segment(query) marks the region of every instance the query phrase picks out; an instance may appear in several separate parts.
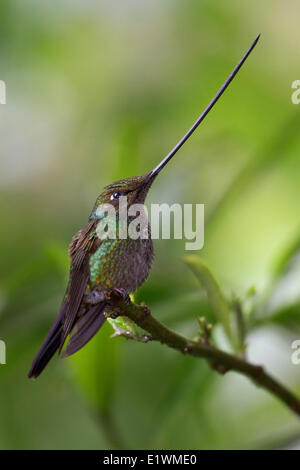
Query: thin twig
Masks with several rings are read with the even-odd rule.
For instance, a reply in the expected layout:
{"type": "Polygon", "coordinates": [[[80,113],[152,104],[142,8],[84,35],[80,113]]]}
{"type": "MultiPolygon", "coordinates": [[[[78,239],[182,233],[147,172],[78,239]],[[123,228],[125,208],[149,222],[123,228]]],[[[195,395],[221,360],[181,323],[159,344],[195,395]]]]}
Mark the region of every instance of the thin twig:
{"type": "Polygon", "coordinates": [[[300,417],[300,400],[291,392],[287,388],[265,372],[262,366],[252,364],[245,360],[216,348],[205,340],[193,341],[171,330],[153,317],[148,307],[143,305],[138,305],[131,302],[125,301],[119,292],[110,291],[107,295],[107,300],[111,306],[116,308],[119,314],[126,316],[132,320],[136,325],[150,333],[152,339],[160,342],[183,353],[197,357],[206,359],[214,369],[222,373],[229,371],[236,371],[254,381],[256,385],[260,386],[274,395],[284,403],[296,414],[300,417]]]}

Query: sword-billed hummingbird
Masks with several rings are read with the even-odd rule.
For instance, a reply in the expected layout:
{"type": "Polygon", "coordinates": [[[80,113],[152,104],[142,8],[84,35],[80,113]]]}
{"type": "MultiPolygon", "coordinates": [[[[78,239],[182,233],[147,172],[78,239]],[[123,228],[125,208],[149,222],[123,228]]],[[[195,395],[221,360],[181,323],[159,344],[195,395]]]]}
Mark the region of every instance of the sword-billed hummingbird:
{"type": "Polygon", "coordinates": [[[34,360],[28,376],[33,377],[38,377],[57,350],[60,353],[69,334],[71,336],[63,353],[64,357],[71,355],[80,349],[98,332],[105,320],[105,312],[108,307],[104,293],[111,289],[120,289],[127,294],[132,293],[143,284],[149,273],[154,255],[151,234],[147,239],[119,238],[121,237],[101,239],[97,234],[97,225],[99,221],[97,209],[103,204],[109,203],[113,205],[118,215],[118,203],[121,196],[127,196],[128,210],[132,204],[143,204],[151,185],[159,173],[195,130],[209,112],[233,79],[259,40],[260,34],[233,70],[218,92],[193,125],[183,137],[161,162],[157,165],[155,169],[143,175],[120,180],[107,186],[97,199],[86,225],[75,234],[69,247],[70,267],[69,281],[60,311],[37,355],[34,360]],[[96,291],[96,302],[92,295],[96,291]]]}

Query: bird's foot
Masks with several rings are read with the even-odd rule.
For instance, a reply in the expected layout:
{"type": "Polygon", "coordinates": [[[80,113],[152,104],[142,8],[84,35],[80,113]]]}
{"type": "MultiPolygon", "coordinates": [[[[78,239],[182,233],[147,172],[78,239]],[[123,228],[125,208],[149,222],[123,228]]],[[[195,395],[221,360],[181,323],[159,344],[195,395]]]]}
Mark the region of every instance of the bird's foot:
{"type": "MultiPolygon", "coordinates": [[[[112,337],[123,336],[127,339],[132,339],[141,342],[149,342],[152,338],[149,334],[141,333],[138,331],[134,322],[126,316],[126,309],[123,305],[128,306],[132,304],[132,300],[128,294],[124,289],[120,288],[115,288],[106,291],[105,295],[108,305],[105,312],[109,322],[114,330],[112,337]]],[[[149,312],[148,307],[144,306],[146,316],[149,312]]]]}
{"type": "Polygon", "coordinates": [[[109,302],[107,303],[116,304],[121,301],[126,305],[130,305],[131,301],[130,297],[128,293],[125,289],[119,288],[112,288],[114,289],[110,289],[105,292],[105,299],[109,302]]]}
{"type": "Polygon", "coordinates": [[[131,300],[128,294],[124,289],[118,288],[114,288],[106,291],[105,294],[105,300],[107,301],[108,305],[105,312],[107,317],[112,319],[116,319],[122,315],[123,305],[120,304],[130,305],[131,300]]]}

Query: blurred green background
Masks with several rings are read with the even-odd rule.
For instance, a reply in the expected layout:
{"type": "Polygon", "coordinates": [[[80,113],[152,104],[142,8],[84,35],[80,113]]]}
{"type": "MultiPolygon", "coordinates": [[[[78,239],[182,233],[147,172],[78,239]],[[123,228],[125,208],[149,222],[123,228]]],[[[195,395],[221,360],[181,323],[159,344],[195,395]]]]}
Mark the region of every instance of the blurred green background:
{"type": "MultiPolygon", "coordinates": [[[[300,107],[291,103],[291,82],[299,78],[300,4],[295,0],[244,0],[184,0],[71,1],[1,0],[0,77],[7,85],[7,104],[0,107],[0,208],[1,222],[0,338],[7,344],[7,365],[0,365],[0,448],[5,449],[32,449],[187,448],[300,448],[300,422],[277,400],[233,372],[219,377],[204,361],[186,357],[159,344],[140,344],[122,339],[109,339],[113,331],[108,323],[84,350],[67,360],[54,359],[37,382],[26,378],[30,364],[59,308],[68,276],[67,248],[73,234],[86,222],[90,209],[103,186],[119,178],[141,174],[153,168],[194,121],[258,33],[263,33],[259,44],[228,91],[197,132],[155,182],[148,202],[205,203],[205,248],[198,253],[217,275],[229,299],[238,295],[248,319],[248,357],[264,365],[275,376],[300,395],[300,367],[291,363],[291,341],[300,338],[300,208],[300,107]],[[256,295],[246,299],[250,287],[255,285],[256,295]]],[[[181,258],[186,254],[183,240],[156,240],[156,259],[149,279],[138,294],[138,300],[144,300],[157,318],[176,330],[192,337],[197,332],[196,316],[211,314],[206,296],[181,258]]]]}

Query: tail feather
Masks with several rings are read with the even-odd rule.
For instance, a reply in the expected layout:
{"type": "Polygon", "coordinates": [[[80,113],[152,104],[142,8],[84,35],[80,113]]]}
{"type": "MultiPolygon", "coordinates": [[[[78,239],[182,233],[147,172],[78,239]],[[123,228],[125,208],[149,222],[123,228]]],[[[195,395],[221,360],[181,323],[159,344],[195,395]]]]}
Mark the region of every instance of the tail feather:
{"type": "MultiPolygon", "coordinates": [[[[104,313],[105,305],[104,302],[96,305],[90,308],[89,311],[77,320],[73,329],[68,343],[66,348],[62,354],[63,357],[67,357],[73,354],[83,347],[98,331],[104,323],[106,318],[104,313]]],[[[62,306],[61,310],[56,320],[52,326],[47,336],[35,358],[28,374],[29,378],[33,377],[37,379],[55,353],[60,349],[63,330],[63,320],[66,310],[66,301],[62,306]]]]}
{"type": "Polygon", "coordinates": [[[83,347],[99,330],[105,321],[106,318],[104,312],[105,306],[104,302],[91,307],[89,311],[77,321],[73,330],[66,348],[62,354],[63,357],[67,357],[73,354],[83,347]]]}
{"type": "Polygon", "coordinates": [[[51,340],[44,346],[40,350],[33,363],[28,375],[29,378],[33,377],[36,378],[39,376],[46,366],[57,350],[60,344],[61,334],[61,329],[55,333],[55,334],[51,340]]]}
{"type": "Polygon", "coordinates": [[[60,312],[51,328],[48,333],[46,338],[43,343],[34,360],[31,368],[28,374],[29,378],[33,377],[36,378],[39,376],[55,353],[58,349],[60,344],[62,331],[62,320],[65,314],[66,308],[66,300],[62,306],[60,312]]]}

